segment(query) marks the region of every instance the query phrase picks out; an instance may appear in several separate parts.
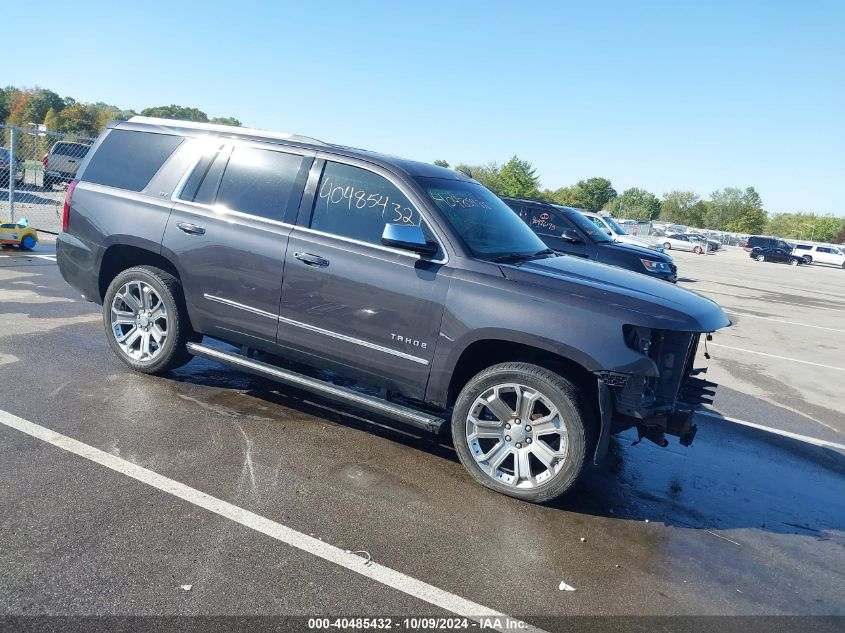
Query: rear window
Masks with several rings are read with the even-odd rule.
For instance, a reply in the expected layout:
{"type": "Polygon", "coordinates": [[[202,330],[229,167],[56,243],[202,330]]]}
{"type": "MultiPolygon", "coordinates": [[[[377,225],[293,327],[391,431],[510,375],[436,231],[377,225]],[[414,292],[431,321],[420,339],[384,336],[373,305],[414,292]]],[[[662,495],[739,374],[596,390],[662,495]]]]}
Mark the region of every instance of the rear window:
{"type": "Polygon", "coordinates": [[[180,136],[121,130],[111,130],[92,157],[82,176],[82,181],[134,191],[142,191],[161,167],[183,140],[180,136]]]}
{"type": "Polygon", "coordinates": [[[60,155],[81,158],[85,156],[90,148],[90,146],[78,143],[63,143],[59,142],[54,146],[51,153],[56,155],[60,155]]]}

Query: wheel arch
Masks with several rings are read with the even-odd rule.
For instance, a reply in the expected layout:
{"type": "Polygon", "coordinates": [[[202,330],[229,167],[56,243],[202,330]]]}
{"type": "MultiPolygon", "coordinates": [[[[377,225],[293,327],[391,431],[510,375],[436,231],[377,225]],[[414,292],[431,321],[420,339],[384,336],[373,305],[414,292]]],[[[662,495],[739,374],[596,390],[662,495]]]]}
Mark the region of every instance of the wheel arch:
{"type": "Polygon", "coordinates": [[[488,338],[482,338],[469,344],[462,350],[455,363],[443,398],[448,406],[452,406],[461,390],[472,377],[487,367],[504,362],[527,362],[543,367],[564,376],[581,388],[584,394],[594,403],[598,397],[597,380],[590,370],[577,360],[560,352],[519,341],[488,338]]]}
{"type": "Polygon", "coordinates": [[[107,247],[102,256],[99,269],[98,282],[99,296],[101,303],[112,280],[122,271],[135,266],[144,265],[154,266],[166,271],[178,279],[181,279],[178,269],[168,258],[144,246],[121,243],[116,243],[107,247]]]}

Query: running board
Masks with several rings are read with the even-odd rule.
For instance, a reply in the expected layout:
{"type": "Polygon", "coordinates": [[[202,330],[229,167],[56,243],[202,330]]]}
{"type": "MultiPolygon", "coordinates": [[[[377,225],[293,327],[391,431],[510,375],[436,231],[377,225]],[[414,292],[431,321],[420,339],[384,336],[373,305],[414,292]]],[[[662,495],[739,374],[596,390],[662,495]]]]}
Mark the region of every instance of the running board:
{"type": "Polygon", "coordinates": [[[188,342],[187,349],[191,354],[233,366],[243,371],[266,378],[363,409],[389,417],[431,433],[438,433],[445,420],[436,416],[385,400],[317,379],[250,358],[241,354],[229,352],[197,343],[188,342]]]}

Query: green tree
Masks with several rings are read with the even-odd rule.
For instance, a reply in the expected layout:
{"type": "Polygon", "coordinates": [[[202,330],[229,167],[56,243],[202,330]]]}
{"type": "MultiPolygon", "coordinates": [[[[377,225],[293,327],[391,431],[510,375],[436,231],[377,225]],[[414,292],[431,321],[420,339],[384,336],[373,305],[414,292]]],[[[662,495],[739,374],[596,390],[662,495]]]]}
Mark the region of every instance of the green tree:
{"type": "Polygon", "coordinates": [[[55,109],[50,108],[47,112],[44,118],[44,124],[47,130],[52,132],[59,131],[61,124],[61,120],[59,115],[55,109]]]}
{"type": "Polygon", "coordinates": [[[23,114],[24,123],[43,123],[47,113],[51,109],[58,113],[66,107],[63,100],[59,95],[52,91],[38,88],[32,91],[27,101],[23,114]]]}
{"type": "Polygon", "coordinates": [[[611,213],[615,217],[639,220],[652,220],[657,219],[661,209],[661,204],[659,199],[653,194],[645,190],[638,188],[630,188],[622,193],[621,195],[610,200],[606,207],[611,213]]]}
{"type": "Polygon", "coordinates": [[[242,126],[242,123],[237,119],[233,117],[213,117],[210,122],[216,124],[233,126],[238,127],[242,126]]]}
{"type": "Polygon", "coordinates": [[[85,104],[75,103],[75,104],[65,107],[59,115],[60,121],[60,130],[63,132],[87,136],[96,136],[99,132],[99,114],[97,108],[92,104],[85,104]]]}
{"type": "Polygon", "coordinates": [[[449,168],[449,164],[446,160],[440,159],[433,161],[434,165],[445,168],[449,168]]]}
{"type": "Polygon", "coordinates": [[[843,221],[842,227],[838,234],[832,238],[831,242],[837,244],[845,244],[845,221],[843,221]]]}
{"type": "Polygon", "coordinates": [[[458,164],[454,169],[476,180],[496,193],[500,193],[501,188],[499,182],[500,172],[501,170],[495,162],[491,162],[486,165],[481,165],[475,166],[463,164],[458,164]]]}
{"type": "Polygon", "coordinates": [[[142,116],[154,117],[199,122],[210,122],[206,113],[196,108],[179,106],[172,103],[170,106],[161,106],[146,108],[141,111],[142,116]]]}
{"type": "Polygon", "coordinates": [[[749,205],[736,219],[728,223],[725,228],[729,231],[738,233],[757,234],[762,233],[768,222],[768,216],[764,210],[749,205]]]}
{"type": "Polygon", "coordinates": [[[710,201],[704,216],[704,228],[719,230],[728,230],[729,225],[738,221],[740,217],[748,214],[752,218],[751,210],[762,210],[762,199],[753,187],[748,187],[744,190],[729,187],[711,193],[710,201]]]}
{"type": "MultiPolygon", "coordinates": [[[[682,225],[695,225],[692,221],[692,208],[701,200],[695,192],[675,190],[667,193],[664,193],[659,216],[660,220],[682,225]]],[[[700,221],[701,218],[696,218],[700,221]]]]}
{"type": "Polygon", "coordinates": [[[829,242],[835,239],[845,226],[845,218],[831,215],[821,215],[813,213],[777,213],[772,216],[765,228],[766,233],[787,239],[806,240],[812,240],[822,242],[829,242]]]}
{"type": "Polygon", "coordinates": [[[609,201],[617,197],[617,193],[608,179],[597,177],[579,181],[572,187],[563,187],[553,191],[545,190],[542,195],[552,201],[562,205],[596,211],[602,210],[609,201]]]}
{"type": "Polygon", "coordinates": [[[520,160],[515,154],[499,171],[496,183],[497,187],[494,191],[500,195],[534,198],[539,196],[539,179],[536,175],[536,171],[528,161],[520,160]]]}

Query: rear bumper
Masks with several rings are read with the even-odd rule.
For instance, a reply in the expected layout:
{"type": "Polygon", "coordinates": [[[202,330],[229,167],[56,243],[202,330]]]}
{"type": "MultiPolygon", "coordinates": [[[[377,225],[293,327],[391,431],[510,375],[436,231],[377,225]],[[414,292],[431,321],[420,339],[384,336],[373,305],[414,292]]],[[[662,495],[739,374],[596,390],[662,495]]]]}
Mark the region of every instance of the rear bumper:
{"type": "Polygon", "coordinates": [[[80,292],[85,299],[92,302],[101,303],[99,287],[98,264],[96,253],[84,242],[66,233],[60,233],[56,242],[56,249],[57,263],[63,279],[71,286],[80,292]]]}

